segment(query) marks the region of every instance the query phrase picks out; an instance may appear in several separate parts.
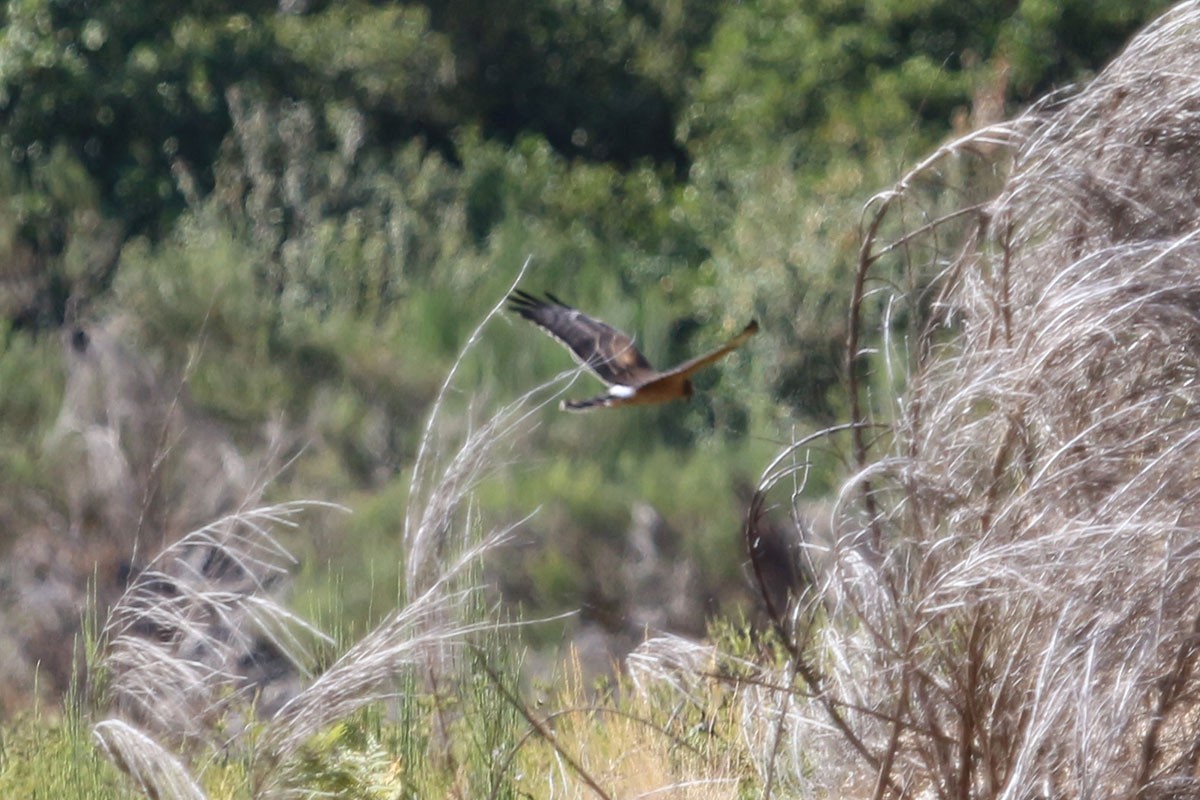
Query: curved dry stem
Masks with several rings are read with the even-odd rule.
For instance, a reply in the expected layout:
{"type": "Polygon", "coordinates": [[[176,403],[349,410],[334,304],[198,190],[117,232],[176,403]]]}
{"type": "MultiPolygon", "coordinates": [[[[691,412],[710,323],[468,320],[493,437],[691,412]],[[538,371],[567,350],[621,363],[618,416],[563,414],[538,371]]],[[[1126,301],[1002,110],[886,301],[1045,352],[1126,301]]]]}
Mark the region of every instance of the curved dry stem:
{"type": "Polygon", "coordinates": [[[472,547],[470,526],[459,525],[461,541],[451,542],[459,507],[484,477],[504,463],[497,450],[513,443],[517,434],[527,427],[543,407],[556,399],[581,373],[581,369],[570,370],[527,392],[494,414],[479,428],[468,431],[463,441],[448,459],[439,464],[434,462],[451,448],[438,437],[439,426],[445,423],[444,414],[445,402],[461,364],[480,340],[487,325],[503,311],[509,295],[521,281],[531,262],[528,258],[509,287],[468,338],[441,386],[426,423],[413,470],[405,521],[404,539],[406,556],[405,575],[405,593],[410,599],[419,596],[435,582],[442,564],[455,556],[456,544],[459,551],[472,547]],[[430,485],[435,473],[438,481],[430,485]]]}

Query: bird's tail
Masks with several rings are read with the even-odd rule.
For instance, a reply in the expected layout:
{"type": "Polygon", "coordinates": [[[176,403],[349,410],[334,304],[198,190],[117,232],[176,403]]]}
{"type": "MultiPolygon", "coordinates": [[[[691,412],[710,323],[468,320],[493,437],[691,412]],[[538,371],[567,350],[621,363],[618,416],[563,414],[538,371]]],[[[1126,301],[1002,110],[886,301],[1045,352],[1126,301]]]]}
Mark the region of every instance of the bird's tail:
{"type": "Polygon", "coordinates": [[[610,394],[606,393],[584,400],[563,400],[560,404],[560,410],[576,412],[581,412],[613,405],[616,399],[610,394]]]}

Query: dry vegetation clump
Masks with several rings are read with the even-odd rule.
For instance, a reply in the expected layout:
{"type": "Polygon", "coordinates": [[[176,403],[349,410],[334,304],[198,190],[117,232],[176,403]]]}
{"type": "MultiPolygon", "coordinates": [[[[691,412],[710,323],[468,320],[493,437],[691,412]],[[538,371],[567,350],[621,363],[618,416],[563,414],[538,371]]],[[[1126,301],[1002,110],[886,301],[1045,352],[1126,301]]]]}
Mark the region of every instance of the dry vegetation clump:
{"type": "MultiPolygon", "coordinates": [[[[317,645],[326,650],[335,642],[289,610],[280,595],[293,559],[274,533],[310,502],[240,512],[191,533],[166,549],[141,571],[112,609],[96,643],[100,658],[92,689],[114,716],[95,725],[92,734],[103,752],[151,796],[201,796],[186,766],[170,752],[182,752],[191,765],[217,752],[244,757],[254,797],[316,792],[305,780],[336,770],[304,749],[316,735],[332,730],[331,742],[345,738],[337,727],[365,708],[391,699],[418,708],[423,698],[461,691],[462,647],[477,636],[496,631],[498,624],[480,613],[473,564],[505,538],[508,530],[484,531],[470,515],[465,502],[484,473],[503,462],[499,448],[521,432],[537,410],[555,398],[563,381],[542,386],[512,402],[479,426],[464,430],[442,419],[444,402],[458,364],[436,400],[414,472],[402,559],[407,570],[403,604],[315,676],[318,669],[317,645]]],[[[449,753],[448,727],[456,714],[435,704],[435,711],[419,725],[438,732],[428,743],[449,753]]],[[[498,303],[468,342],[468,350],[501,307],[498,303]]]]}
{"type": "MultiPolygon", "coordinates": [[[[1200,234],[1200,3],[1181,4],[1137,37],[1113,64],[1071,99],[1053,98],[1010,124],[976,132],[941,149],[871,205],[853,309],[854,475],[842,494],[830,542],[800,532],[820,589],[776,617],[788,651],[772,681],[790,691],[758,694],[765,713],[747,718],[767,741],[768,786],[816,796],[985,798],[1200,797],[1200,234]],[[1003,154],[1011,158],[1001,190],[983,203],[963,201],[1003,154]],[[868,319],[882,319],[882,346],[868,351],[868,319]]],[[[802,444],[768,469],[759,495],[791,485],[793,505],[803,491],[802,444]]]]}
{"type": "Polygon", "coordinates": [[[118,715],[165,742],[222,745],[225,738],[238,733],[230,724],[255,703],[261,713],[272,714],[298,690],[298,678],[309,675],[316,661],[313,644],[332,641],[288,610],[278,595],[293,560],[271,529],[295,524],[292,518],[304,506],[293,504],[240,513],[195,531],[163,551],[136,578],[111,611],[100,636],[105,646],[102,692],[118,715]]]}
{"type": "MultiPolygon", "coordinates": [[[[731,692],[713,691],[724,684],[709,677],[726,658],[715,647],[668,635],[647,640],[628,660],[630,680],[600,692],[584,678],[586,669],[576,654],[555,686],[540,688],[538,710],[521,705],[529,730],[495,763],[505,778],[502,785],[518,797],[573,798],[668,798],[700,800],[746,796],[754,774],[740,733],[742,709],[731,692]]],[[[505,796],[496,790],[491,796],[505,796]]]]}
{"type": "Polygon", "coordinates": [[[98,641],[101,654],[92,690],[112,715],[93,726],[93,736],[101,751],[151,797],[204,797],[187,765],[201,765],[218,753],[243,759],[253,796],[303,795],[312,754],[302,750],[315,736],[344,722],[368,706],[411,693],[407,700],[416,704],[421,692],[412,676],[434,676],[445,686],[454,685],[455,673],[446,656],[478,634],[496,629],[495,622],[468,620],[476,587],[466,578],[467,567],[498,539],[491,536],[444,568],[439,581],[393,612],[317,675],[320,657],[335,641],[289,610],[280,595],[292,559],[272,529],[295,525],[293,518],[308,502],[242,512],[194,532],[165,550],[135,580],[111,612],[98,641]]]}

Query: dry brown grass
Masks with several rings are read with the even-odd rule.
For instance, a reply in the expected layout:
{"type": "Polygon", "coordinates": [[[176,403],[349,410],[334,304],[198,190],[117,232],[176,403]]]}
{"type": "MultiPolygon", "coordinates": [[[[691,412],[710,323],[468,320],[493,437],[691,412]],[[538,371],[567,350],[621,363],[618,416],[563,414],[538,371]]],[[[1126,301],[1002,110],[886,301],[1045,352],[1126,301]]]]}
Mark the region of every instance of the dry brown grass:
{"type": "Polygon", "coordinates": [[[533,715],[536,724],[503,764],[511,779],[511,786],[519,795],[559,800],[570,798],[658,798],[674,800],[711,800],[742,797],[754,778],[747,743],[741,734],[743,708],[732,693],[718,690],[721,684],[701,675],[715,669],[719,655],[713,647],[671,637],[649,641],[629,659],[635,683],[618,692],[597,698],[582,676],[584,671],[578,661],[554,688],[539,693],[543,709],[533,715]],[[685,680],[694,691],[684,700],[660,690],[663,679],[678,687],[674,680],[685,680]]]}

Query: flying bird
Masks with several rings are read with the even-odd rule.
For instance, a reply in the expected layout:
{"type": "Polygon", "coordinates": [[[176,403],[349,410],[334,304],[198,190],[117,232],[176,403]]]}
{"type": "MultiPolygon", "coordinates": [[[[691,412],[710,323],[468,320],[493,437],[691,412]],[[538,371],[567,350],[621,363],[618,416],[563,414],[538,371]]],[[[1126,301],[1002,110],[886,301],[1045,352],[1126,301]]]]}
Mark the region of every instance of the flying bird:
{"type": "Polygon", "coordinates": [[[608,386],[607,392],[586,400],[565,400],[559,405],[562,410],[583,411],[601,407],[661,403],[692,396],[693,392],[691,376],[744,344],[758,329],[757,321],[752,321],[733,339],[712,351],[663,372],[654,369],[628,335],[569,306],[548,292],[544,301],[517,289],[509,298],[511,310],[534,323],[566,347],[578,363],[589,369],[608,386]]]}

